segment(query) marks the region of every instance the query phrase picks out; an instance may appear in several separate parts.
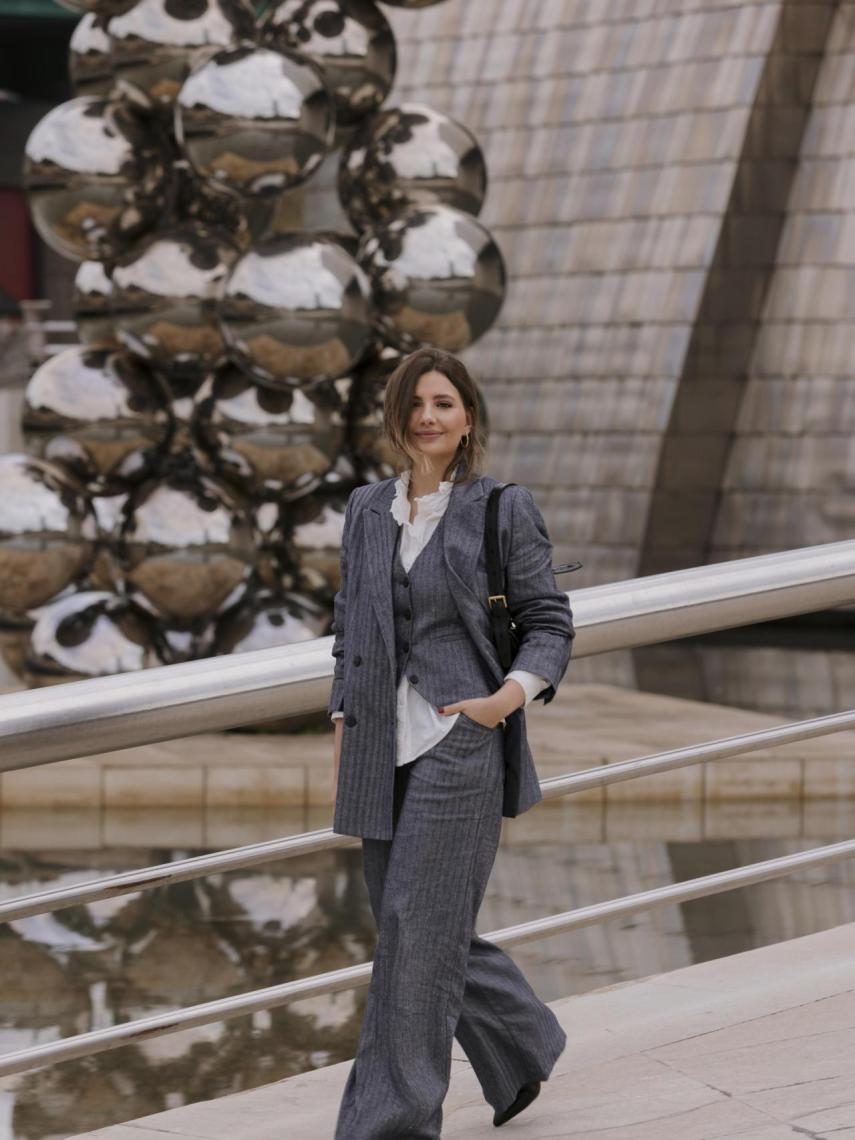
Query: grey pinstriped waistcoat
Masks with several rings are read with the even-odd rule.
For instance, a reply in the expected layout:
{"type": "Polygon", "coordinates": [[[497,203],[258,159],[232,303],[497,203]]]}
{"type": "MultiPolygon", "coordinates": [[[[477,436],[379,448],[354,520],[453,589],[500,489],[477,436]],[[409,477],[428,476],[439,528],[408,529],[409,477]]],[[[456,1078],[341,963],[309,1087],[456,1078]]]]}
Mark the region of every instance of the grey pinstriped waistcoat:
{"type": "Polygon", "coordinates": [[[444,513],[427,543],[417,556],[408,573],[404,568],[400,554],[401,526],[396,537],[392,588],[396,665],[396,687],[406,671],[410,684],[436,708],[448,701],[472,697],[487,697],[494,691],[480,657],[454,603],[445,571],[442,554],[442,530],[446,517],[444,513]],[[449,692],[449,676],[448,661],[442,662],[442,654],[435,651],[440,643],[443,651],[452,650],[454,654],[453,693],[449,692]]]}

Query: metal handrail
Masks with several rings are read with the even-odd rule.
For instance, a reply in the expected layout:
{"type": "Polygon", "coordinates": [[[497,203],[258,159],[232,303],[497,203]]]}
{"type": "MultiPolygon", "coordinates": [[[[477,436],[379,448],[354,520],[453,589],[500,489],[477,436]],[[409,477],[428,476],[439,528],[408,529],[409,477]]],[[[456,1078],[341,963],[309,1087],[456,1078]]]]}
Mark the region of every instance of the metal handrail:
{"type": "MultiPolygon", "coordinates": [[[[0,763],[0,771],[24,767],[327,707],[332,666],[330,637],[300,645],[69,684],[53,690],[0,696],[0,741],[21,750],[13,762],[0,763]]],[[[851,603],[855,597],[855,540],[662,574],[574,592],[575,657],[645,644],[851,603]]],[[[150,1038],[369,982],[372,962],[119,1025],[0,1056],[0,1077],[150,1038]]],[[[855,855],[854,839],[515,925],[485,936],[500,945],[513,945],[658,906],[672,904],[779,877],[799,868],[838,861],[855,855]]],[[[848,711],[542,781],[544,798],[766,747],[771,741],[788,742],[841,730],[854,724],[855,712],[848,711]]],[[[356,845],[360,840],[326,831],[184,861],[179,877],[208,873],[213,861],[238,867],[307,849],[356,845]]],[[[79,890],[104,891],[102,897],[168,881],[166,867],[142,869],[145,881],[129,888],[126,875],[82,886],[79,890]]],[[[34,905],[38,895],[11,901],[9,907],[34,905]]]]}
{"type": "MultiPolygon", "coordinates": [[[[361,838],[336,833],[329,828],[129,871],[71,886],[57,888],[0,902],[0,923],[14,921],[35,915],[165,886],[219,872],[232,870],[326,850],[360,845],[361,838]]],[[[544,800],[702,763],[726,759],[746,753],[855,728],[855,709],[679,748],[644,757],[602,765],[574,773],[548,778],[539,782],[544,800]]]]}
{"type": "MultiPolygon", "coordinates": [[[[219,730],[253,722],[318,711],[327,707],[333,665],[331,636],[295,645],[184,663],[0,696],[0,772],[219,730]]],[[[855,602],[855,539],[817,546],[735,560],[576,590],[572,592],[576,634],[573,647],[575,658],[711,632],[855,602]]]]}
{"type": "MultiPolygon", "coordinates": [[[[0,1077],[158,1037],[307,998],[367,984],[371,977],[372,961],[355,966],[124,1023],[0,1056],[0,1077]]],[[[516,945],[666,905],[671,905],[784,876],[793,870],[845,860],[855,855],[855,840],[849,840],[792,854],[607,901],[509,927],[481,936],[501,946],[516,945]]]]}

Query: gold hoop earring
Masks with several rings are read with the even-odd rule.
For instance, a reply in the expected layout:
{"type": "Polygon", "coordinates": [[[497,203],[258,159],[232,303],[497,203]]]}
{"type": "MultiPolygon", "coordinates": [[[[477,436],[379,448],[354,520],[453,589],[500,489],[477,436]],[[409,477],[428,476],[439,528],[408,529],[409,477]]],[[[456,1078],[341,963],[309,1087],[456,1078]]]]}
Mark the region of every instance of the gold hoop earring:
{"type": "Polygon", "coordinates": [[[460,446],[464,447],[468,447],[469,443],[469,435],[468,431],[465,435],[465,443],[463,437],[461,437],[460,446]]]}

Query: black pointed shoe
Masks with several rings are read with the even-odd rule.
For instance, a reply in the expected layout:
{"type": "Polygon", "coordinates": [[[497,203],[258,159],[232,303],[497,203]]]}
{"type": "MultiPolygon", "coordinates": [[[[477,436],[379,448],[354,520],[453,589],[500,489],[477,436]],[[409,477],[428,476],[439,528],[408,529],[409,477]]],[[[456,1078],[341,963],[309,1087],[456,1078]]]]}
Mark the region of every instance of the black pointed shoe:
{"type": "Polygon", "coordinates": [[[494,1116],[493,1124],[498,1127],[507,1122],[531,1104],[539,1094],[541,1086],[541,1082],[536,1080],[524,1084],[512,1104],[501,1113],[497,1111],[494,1116]]]}

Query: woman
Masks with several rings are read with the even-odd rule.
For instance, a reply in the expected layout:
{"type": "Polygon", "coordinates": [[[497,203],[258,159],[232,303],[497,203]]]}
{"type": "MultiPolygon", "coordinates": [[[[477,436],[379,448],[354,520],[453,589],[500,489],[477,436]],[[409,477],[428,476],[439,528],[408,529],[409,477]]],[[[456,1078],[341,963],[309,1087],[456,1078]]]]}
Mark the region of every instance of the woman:
{"type": "Polygon", "coordinates": [[[566,1035],[551,1010],[535,994],[508,954],[475,934],[475,923],[500,838],[506,764],[520,774],[505,814],[517,815],[543,798],[525,735],[524,707],[534,698],[550,701],[568,666],[574,632],[570,606],[552,574],[552,547],[541,515],[528,489],[512,485],[500,496],[499,539],[507,574],[507,601],[522,636],[511,670],[503,671],[490,635],[483,540],[487,495],[498,480],[477,473],[483,453],[477,389],[462,362],[446,352],[425,348],[406,357],[386,382],[384,429],[403,466],[400,476],[356,488],[347,503],[341,549],[341,586],[334,603],[334,678],[328,710],[335,720],[336,795],[333,832],[361,836],[364,875],[379,934],[360,1037],[339,1111],[334,1140],[437,1140],[450,1076],[452,1037],[458,1036],[500,1125],[532,1103],[566,1044],[566,1035]]]}

